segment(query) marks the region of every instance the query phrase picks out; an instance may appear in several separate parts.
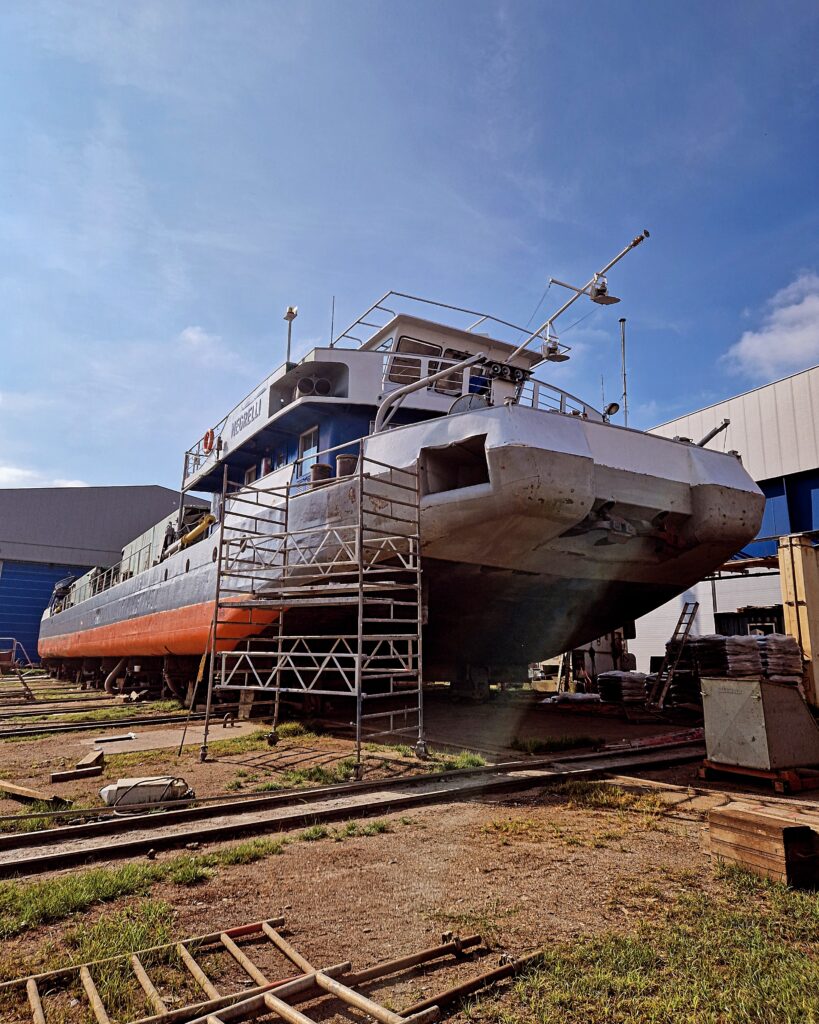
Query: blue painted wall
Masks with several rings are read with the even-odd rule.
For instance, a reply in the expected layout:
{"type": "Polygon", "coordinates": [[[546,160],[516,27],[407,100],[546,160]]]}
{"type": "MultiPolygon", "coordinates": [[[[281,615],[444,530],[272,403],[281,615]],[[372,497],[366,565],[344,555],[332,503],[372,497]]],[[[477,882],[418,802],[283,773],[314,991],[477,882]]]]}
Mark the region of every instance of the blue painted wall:
{"type": "Polygon", "coordinates": [[[38,660],[37,650],[40,622],[44,609],[48,606],[55,583],[69,575],[82,575],[87,571],[87,567],[60,566],[56,565],[5,561],[0,564],[0,637],[13,637],[23,644],[30,658],[34,661],[38,660]]]}
{"type": "MultiPolygon", "coordinates": [[[[819,470],[763,481],[757,483],[767,498],[763,520],[758,536],[769,537],[815,530],[819,530],[819,470]]],[[[776,555],[776,540],[751,543],[745,550],[750,556],[776,555]]]]}

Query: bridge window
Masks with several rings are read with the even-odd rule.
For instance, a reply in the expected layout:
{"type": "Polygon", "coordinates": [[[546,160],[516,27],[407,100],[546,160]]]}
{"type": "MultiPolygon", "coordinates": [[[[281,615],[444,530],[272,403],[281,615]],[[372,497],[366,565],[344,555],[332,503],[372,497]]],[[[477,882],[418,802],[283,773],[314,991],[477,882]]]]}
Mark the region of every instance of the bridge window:
{"type": "MultiPolygon", "coordinates": [[[[403,357],[397,355],[393,356],[389,362],[388,380],[402,386],[418,381],[421,377],[421,357],[440,356],[442,352],[442,347],[434,344],[405,336],[402,336],[397,343],[396,352],[408,354],[403,357]]],[[[428,372],[434,372],[439,367],[435,364],[430,364],[428,372]]]]}
{"type": "Polygon", "coordinates": [[[300,435],[299,442],[299,461],[298,470],[299,474],[304,474],[316,463],[319,447],[319,430],[318,426],[314,426],[300,435]]]}

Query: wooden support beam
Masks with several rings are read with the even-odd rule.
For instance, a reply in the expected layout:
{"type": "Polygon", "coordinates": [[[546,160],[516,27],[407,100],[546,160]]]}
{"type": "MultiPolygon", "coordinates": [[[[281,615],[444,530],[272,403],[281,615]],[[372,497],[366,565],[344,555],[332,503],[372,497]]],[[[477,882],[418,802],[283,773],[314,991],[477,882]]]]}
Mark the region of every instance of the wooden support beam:
{"type": "Polygon", "coordinates": [[[91,766],[58,772],[51,773],[50,778],[51,783],[54,784],[85,778],[101,776],[104,768],[100,765],[91,766]]]}
{"type": "Polygon", "coordinates": [[[105,761],[105,755],[103,750],[91,750],[80,759],[76,764],[77,769],[104,765],[105,761]]]}
{"type": "Polygon", "coordinates": [[[785,631],[796,639],[808,664],[804,682],[806,700],[814,707],[819,706],[819,548],[815,547],[809,538],[801,536],[784,536],[779,538],[778,551],[785,631]]]}
{"type": "Polygon", "coordinates": [[[4,793],[12,799],[28,803],[38,802],[47,803],[57,806],[64,806],[70,802],[56,794],[26,787],[2,780],[0,784],[0,793],[4,793]]]}

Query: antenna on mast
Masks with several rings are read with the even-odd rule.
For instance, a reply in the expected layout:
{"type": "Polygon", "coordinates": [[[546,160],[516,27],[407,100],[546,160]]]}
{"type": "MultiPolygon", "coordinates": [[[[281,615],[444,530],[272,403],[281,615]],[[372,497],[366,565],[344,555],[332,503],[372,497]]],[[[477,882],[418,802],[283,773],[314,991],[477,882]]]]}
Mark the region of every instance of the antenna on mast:
{"type": "Polygon", "coordinates": [[[542,356],[544,361],[563,361],[569,358],[566,354],[568,347],[560,344],[556,336],[552,334],[551,329],[556,319],[560,316],[582,295],[586,295],[595,303],[601,305],[610,305],[619,302],[619,298],[609,293],[606,273],[630,251],[651,236],[649,230],[644,230],[600,270],[596,272],[588,282],[580,288],[553,278],[548,282],[566,288],[575,293],[535,331],[526,338],[504,361],[508,363],[522,352],[535,339],[540,337],[542,341],[542,356]]]}

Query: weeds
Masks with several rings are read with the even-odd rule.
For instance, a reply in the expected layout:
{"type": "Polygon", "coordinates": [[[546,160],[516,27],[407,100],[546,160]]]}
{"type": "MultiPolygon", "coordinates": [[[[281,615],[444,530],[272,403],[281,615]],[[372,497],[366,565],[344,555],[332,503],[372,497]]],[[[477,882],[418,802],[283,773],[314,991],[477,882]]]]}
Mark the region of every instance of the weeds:
{"type": "Polygon", "coordinates": [[[600,738],[587,735],[571,736],[565,735],[540,738],[526,737],[527,738],[515,737],[510,744],[512,749],[532,754],[537,754],[564,750],[573,748],[592,747],[599,747],[603,743],[600,738]]]}
{"type": "Polygon", "coordinates": [[[469,751],[465,751],[456,756],[446,756],[434,755],[434,770],[439,771],[445,771],[474,768],[484,766],[488,763],[482,755],[469,751]]]}
{"type": "Polygon", "coordinates": [[[330,830],[325,826],[321,824],[314,824],[301,833],[298,838],[303,841],[311,842],[321,840],[327,838],[330,834],[330,830]]]}
{"type": "Polygon", "coordinates": [[[349,781],[355,776],[356,760],[351,757],[343,760],[332,766],[328,767],[317,765],[301,769],[291,769],[282,773],[279,779],[263,783],[255,787],[256,792],[275,791],[287,788],[295,788],[308,785],[334,785],[349,781]]]}
{"type": "MultiPolygon", "coordinates": [[[[18,813],[19,820],[10,820],[0,823],[0,832],[24,832],[39,831],[57,826],[71,821],[70,815],[48,814],[43,812],[51,812],[55,809],[49,801],[34,801],[24,806],[18,813]],[[27,817],[33,813],[34,817],[27,817]]],[[[72,801],[71,810],[81,810],[89,808],[91,805],[72,801]]],[[[0,792],[3,787],[0,783],[0,792]]]]}
{"type": "Polygon", "coordinates": [[[635,793],[608,783],[600,783],[577,780],[569,780],[555,786],[549,790],[550,794],[564,799],[567,806],[574,809],[601,809],[642,812],[651,815],[656,815],[662,812],[665,807],[661,797],[655,793],[635,793]]]}

